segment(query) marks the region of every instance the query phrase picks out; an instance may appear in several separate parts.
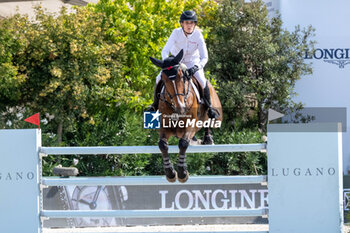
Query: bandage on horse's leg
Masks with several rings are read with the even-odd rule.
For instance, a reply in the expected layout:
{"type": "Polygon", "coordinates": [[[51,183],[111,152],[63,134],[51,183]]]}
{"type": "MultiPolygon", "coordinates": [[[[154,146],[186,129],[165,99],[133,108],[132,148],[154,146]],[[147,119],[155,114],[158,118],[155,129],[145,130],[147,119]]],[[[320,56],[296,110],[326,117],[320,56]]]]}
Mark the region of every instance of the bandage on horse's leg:
{"type": "Polygon", "coordinates": [[[168,140],[165,138],[161,138],[158,144],[160,149],[162,153],[163,161],[163,165],[167,180],[170,182],[175,182],[177,177],[177,174],[175,170],[174,169],[169,157],[168,150],[168,140]]]}
{"type": "Polygon", "coordinates": [[[177,163],[178,171],[178,181],[183,183],[187,181],[189,177],[189,174],[187,170],[186,159],[186,151],[189,145],[190,140],[189,139],[181,138],[179,141],[179,152],[180,150],[178,164],[177,163]]]}
{"type": "Polygon", "coordinates": [[[213,136],[212,136],[210,128],[205,128],[205,134],[203,138],[203,142],[202,143],[206,145],[213,145],[214,143],[213,136]]]}

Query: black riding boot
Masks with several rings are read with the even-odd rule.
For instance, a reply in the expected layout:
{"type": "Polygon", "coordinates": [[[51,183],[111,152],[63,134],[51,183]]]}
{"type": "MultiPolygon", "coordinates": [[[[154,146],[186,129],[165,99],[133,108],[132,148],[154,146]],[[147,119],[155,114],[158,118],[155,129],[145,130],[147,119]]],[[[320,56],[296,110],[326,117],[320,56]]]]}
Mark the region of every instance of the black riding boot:
{"type": "Polygon", "coordinates": [[[157,111],[158,109],[159,101],[159,97],[161,90],[163,86],[163,81],[161,80],[155,85],[154,92],[154,98],[153,103],[145,110],[148,111],[157,111]]]}
{"type": "Polygon", "coordinates": [[[204,94],[203,99],[205,104],[208,109],[208,117],[214,119],[218,119],[219,117],[219,113],[212,107],[211,102],[210,90],[209,89],[208,82],[206,86],[204,89],[204,94]]]}

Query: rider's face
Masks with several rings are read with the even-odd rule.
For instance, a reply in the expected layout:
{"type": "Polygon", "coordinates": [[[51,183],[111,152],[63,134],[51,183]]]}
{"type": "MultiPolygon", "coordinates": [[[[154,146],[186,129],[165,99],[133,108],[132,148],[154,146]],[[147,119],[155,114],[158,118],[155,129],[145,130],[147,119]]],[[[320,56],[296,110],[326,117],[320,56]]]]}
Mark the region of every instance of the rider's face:
{"type": "Polygon", "coordinates": [[[193,21],[185,21],[181,22],[181,25],[184,30],[186,34],[191,34],[193,31],[195,27],[195,22],[193,21]]]}

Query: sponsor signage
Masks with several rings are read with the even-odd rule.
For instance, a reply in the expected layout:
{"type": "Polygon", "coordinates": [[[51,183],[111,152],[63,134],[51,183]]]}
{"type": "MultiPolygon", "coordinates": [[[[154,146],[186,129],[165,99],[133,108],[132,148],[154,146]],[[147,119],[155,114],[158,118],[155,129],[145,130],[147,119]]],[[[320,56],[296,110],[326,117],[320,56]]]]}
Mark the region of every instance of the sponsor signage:
{"type": "Polygon", "coordinates": [[[312,53],[308,51],[305,52],[305,56],[304,59],[311,59],[322,60],[327,63],[331,64],[336,65],[341,69],[345,68],[346,65],[350,64],[350,48],[316,48],[314,52],[312,53]]]}
{"type": "Polygon", "coordinates": [[[268,139],[274,143],[267,143],[268,159],[269,218],[269,229],[271,233],[277,232],[290,233],[296,232],[301,233],[317,232],[320,233],[337,233],[341,232],[343,218],[342,177],[342,140],[341,125],[336,123],[315,123],[313,124],[272,124],[268,125],[268,139]],[[321,132],[315,132],[315,128],[321,128],[328,129],[321,132]],[[304,130],[296,130],[296,128],[303,128],[304,130]]]}
{"type": "Polygon", "coordinates": [[[0,182],[5,181],[11,182],[12,181],[29,181],[34,179],[35,177],[35,173],[31,171],[27,172],[20,171],[8,172],[1,172],[0,170],[0,182]]]}
{"type": "MultiPolygon", "coordinates": [[[[312,64],[312,74],[304,77],[297,81],[294,90],[297,94],[292,97],[294,102],[300,102],[306,107],[330,107],[350,109],[349,94],[348,88],[350,84],[350,47],[349,45],[350,33],[347,29],[347,13],[350,6],[350,1],[346,0],[325,1],[313,0],[306,1],[302,0],[284,1],[286,0],[263,0],[267,5],[270,17],[280,14],[284,28],[291,32],[295,31],[296,26],[300,26],[301,31],[305,28],[312,26],[315,30],[314,36],[310,39],[315,42],[313,51],[305,51],[303,55],[305,62],[312,64]]],[[[343,126],[343,170],[346,175],[350,168],[350,132],[342,120],[343,126]]],[[[350,114],[347,114],[345,121],[350,122],[350,114]]]]}
{"type": "Polygon", "coordinates": [[[303,177],[322,176],[334,176],[336,173],[336,169],[333,167],[326,167],[328,168],[320,167],[312,167],[302,168],[298,167],[296,168],[272,168],[270,169],[270,173],[272,177],[283,176],[288,177],[286,176],[303,177]]]}
{"type": "MultiPolygon", "coordinates": [[[[92,206],[97,210],[120,209],[127,210],[146,209],[167,210],[190,210],[231,209],[251,209],[268,207],[268,192],[267,187],[257,184],[221,185],[175,185],[153,186],[82,186],[51,187],[44,190],[44,206],[49,209],[59,209],[90,210],[92,206]],[[94,205],[90,204],[95,200],[94,205]]],[[[100,226],[152,225],[183,224],[221,224],[244,223],[267,223],[267,220],[260,217],[228,217],[226,218],[148,218],[144,219],[108,218],[83,218],[60,220],[51,219],[44,222],[44,226],[49,227],[77,227],[100,226]]]]}
{"type": "Polygon", "coordinates": [[[0,191],[0,203],[1,209],[0,213],[1,227],[1,232],[16,232],[37,233],[40,225],[40,203],[38,199],[40,192],[39,188],[37,184],[39,179],[40,172],[39,163],[38,149],[41,145],[41,135],[39,130],[27,129],[29,130],[0,130],[0,191]],[[14,218],[20,224],[14,224],[14,218]]]}
{"type": "Polygon", "coordinates": [[[161,195],[161,208],[158,210],[173,210],[177,209],[182,210],[199,209],[203,209],[207,210],[212,209],[247,209],[264,208],[266,207],[265,202],[267,203],[267,190],[258,189],[244,190],[233,190],[215,189],[195,190],[183,189],[175,193],[175,197],[171,198],[170,204],[168,207],[166,206],[167,200],[168,190],[160,190],[159,192],[161,195]],[[260,205],[255,201],[257,198],[256,194],[258,194],[260,201],[260,205]],[[238,200],[236,201],[237,198],[240,199],[240,205],[238,200]],[[185,205],[182,203],[185,202],[185,205]]]}

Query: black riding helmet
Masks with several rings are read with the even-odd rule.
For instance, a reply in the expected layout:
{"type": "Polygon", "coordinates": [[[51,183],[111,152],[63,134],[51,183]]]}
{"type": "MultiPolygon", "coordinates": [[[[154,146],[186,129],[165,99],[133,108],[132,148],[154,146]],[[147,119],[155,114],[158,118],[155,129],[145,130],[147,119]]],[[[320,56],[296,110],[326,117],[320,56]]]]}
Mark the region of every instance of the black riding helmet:
{"type": "Polygon", "coordinates": [[[195,12],[190,10],[186,10],[188,11],[184,11],[181,15],[180,18],[180,22],[187,21],[195,21],[193,22],[197,23],[197,17],[195,12]]]}

